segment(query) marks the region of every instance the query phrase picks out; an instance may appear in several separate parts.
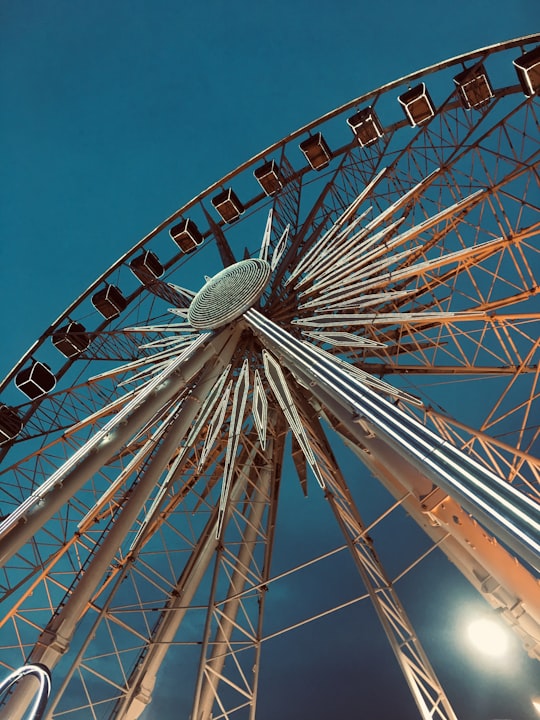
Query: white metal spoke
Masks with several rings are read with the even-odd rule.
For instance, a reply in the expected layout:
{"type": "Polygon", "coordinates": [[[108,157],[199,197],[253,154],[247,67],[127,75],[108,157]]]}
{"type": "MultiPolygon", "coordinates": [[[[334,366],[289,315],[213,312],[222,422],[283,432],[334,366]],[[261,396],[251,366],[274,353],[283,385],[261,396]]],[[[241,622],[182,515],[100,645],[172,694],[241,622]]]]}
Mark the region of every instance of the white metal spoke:
{"type": "Polygon", "coordinates": [[[279,364],[270,353],[263,351],[263,360],[267,379],[286,418],[288,423],[298,442],[320,486],[324,489],[324,481],[321,475],[314,455],[290,393],[287,383],[279,364]]]}

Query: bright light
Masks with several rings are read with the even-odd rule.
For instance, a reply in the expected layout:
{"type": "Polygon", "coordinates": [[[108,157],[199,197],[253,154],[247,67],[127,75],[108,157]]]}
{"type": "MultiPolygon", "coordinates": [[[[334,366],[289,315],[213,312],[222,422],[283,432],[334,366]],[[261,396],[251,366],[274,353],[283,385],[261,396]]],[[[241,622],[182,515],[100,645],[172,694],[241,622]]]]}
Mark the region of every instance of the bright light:
{"type": "Polygon", "coordinates": [[[474,646],[483,653],[495,658],[503,656],[508,649],[509,643],[508,635],[504,628],[494,620],[487,618],[479,618],[470,623],[467,630],[469,639],[474,646]]]}
{"type": "Polygon", "coordinates": [[[540,717],[540,696],[537,696],[532,698],[532,703],[533,707],[536,711],[536,712],[540,717]]]}

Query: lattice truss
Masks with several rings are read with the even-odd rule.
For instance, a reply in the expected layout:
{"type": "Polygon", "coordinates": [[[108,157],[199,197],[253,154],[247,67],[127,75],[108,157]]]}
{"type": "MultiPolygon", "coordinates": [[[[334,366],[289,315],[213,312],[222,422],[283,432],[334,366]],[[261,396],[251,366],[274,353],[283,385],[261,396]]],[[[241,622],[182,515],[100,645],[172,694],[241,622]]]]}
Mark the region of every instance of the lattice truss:
{"type": "MultiPolygon", "coordinates": [[[[438,546],[515,626],[512,589],[490,590],[491,564],[465,554],[459,540],[449,534],[445,516],[461,516],[464,529],[491,544],[495,565],[507,554],[448,495],[433,487],[416,492],[380,464],[371,427],[364,427],[365,439],[280,359],[242,319],[219,332],[201,332],[189,324],[186,313],[196,290],[180,259],[168,265],[167,276],[138,291],[116,325],[97,329],[87,349],[57,375],[64,381],[39,402],[19,407],[26,423],[3,466],[0,487],[3,519],[43,487],[60,494],[67,475],[57,470],[98,437],[101,444],[114,432],[118,416],[133,413],[179,371],[177,385],[147,412],[130,434],[52,514],[1,570],[0,666],[13,669],[30,657],[56,666],[60,677],[50,717],[138,717],[154,693],[157,673],[168,649],[194,687],[193,718],[255,717],[262,648],[270,639],[263,621],[267,595],[278,581],[271,564],[281,485],[295,472],[304,491],[324,495],[366,589],[349,603],[370,598],[425,717],[454,717],[394,589],[397,581],[419,566],[438,546]],[[422,556],[407,557],[388,575],[370,536],[388,531],[405,510],[426,533],[422,556]],[[346,442],[386,488],[383,505],[361,520],[362,496],[372,480],[345,477],[332,450],[327,428],[346,442]]],[[[260,237],[246,251],[271,263],[271,278],[258,305],[261,314],[387,400],[530,498],[540,498],[539,426],[538,421],[540,216],[538,102],[506,90],[480,109],[466,112],[452,94],[428,125],[413,129],[394,126],[374,145],[348,144],[315,182],[307,171],[296,172],[284,146],[279,164],[288,184],[257,216],[260,237]],[[473,387],[481,401],[470,413],[459,413],[473,387]],[[455,382],[450,403],[443,386],[455,382]]],[[[246,244],[241,225],[213,229],[217,241],[231,255],[237,233],[246,244]]],[[[530,654],[540,655],[540,640],[516,628],[530,654]]],[[[306,608],[305,616],[291,627],[325,614],[306,608]]]]}

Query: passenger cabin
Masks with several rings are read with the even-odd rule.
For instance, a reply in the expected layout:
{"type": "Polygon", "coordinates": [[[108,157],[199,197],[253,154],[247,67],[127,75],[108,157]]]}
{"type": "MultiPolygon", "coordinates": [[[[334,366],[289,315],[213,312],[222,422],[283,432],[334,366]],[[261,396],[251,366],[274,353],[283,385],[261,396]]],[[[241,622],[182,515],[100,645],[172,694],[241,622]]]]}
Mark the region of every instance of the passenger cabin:
{"type": "Polygon", "coordinates": [[[368,107],[361,110],[346,120],[351,128],[361,146],[367,146],[381,138],[383,135],[383,128],[375,112],[372,107],[368,107]]]}
{"type": "Polygon", "coordinates": [[[19,434],[23,427],[23,423],[16,409],[0,403],[0,445],[14,439],[19,434]]]}
{"type": "Polygon", "coordinates": [[[474,67],[465,69],[453,78],[457,87],[462,104],[467,109],[477,108],[489,102],[494,96],[493,90],[483,64],[474,67]]]}
{"type": "Polygon", "coordinates": [[[92,303],[94,306],[103,317],[110,320],[120,315],[127,305],[127,301],[117,286],[112,285],[108,285],[92,297],[92,303]]]}
{"type": "Polygon", "coordinates": [[[184,219],[179,223],[169,229],[169,234],[172,239],[185,254],[195,251],[197,246],[201,245],[203,241],[203,237],[195,222],[189,219],[184,219]]]}
{"type": "Polygon", "coordinates": [[[49,366],[38,361],[34,360],[30,366],[20,371],[15,378],[15,384],[19,390],[32,400],[35,400],[53,389],[56,384],[56,378],[49,366]]]}
{"type": "Polygon", "coordinates": [[[77,322],[70,322],[66,325],[53,333],[51,339],[53,344],[65,357],[70,358],[77,356],[89,346],[90,342],[90,338],[83,325],[77,322]]]}
{"type": "Polygon", "coordinates": [[[134,258],[130,263],[130,269],[140,282],[144,285],[152,282],[163,275],[164,269],[156,254],[149,250],[144,250],[142,254],[134,258]]]}
{"type": "Polygon", "coordinates": [[[410,89],[398,97],[398,101],[402,106],[405,114],[411,125],[414,127],[430,120],[435,115],[435,108],[424,82],[420,84],[410,89]]]}
{"type": "Polygon", "coordinates": [[[271,160],[255,170],[254,175],[256,179],[261,186],[266,195],[270,196],[281,189],[283,186],[283,180],[279,168],[274,160],[271,160]]]}
{"type": "Polygon", "coordinates": [[[230,188],[228,188],[211,199],[212,204],[223,220],[227,223],[231,223],[238,219],[245,209],[234,191],[230,188]]]}
{"type": "Polygon", "coordinates": [[[312,168],[316,170],[320,170],[327,166],[332,158],[332,153],[322,134],[319,132],[300,143],[300,148],[312,168]]]}
{"type": "Polygon", "coordinates": [[[523,54],[523,55],[513,61],[519,81],[523,89],[524,94],[529,97],[535,94],[540,94],[540,45],[532,50],[523,54]]]}

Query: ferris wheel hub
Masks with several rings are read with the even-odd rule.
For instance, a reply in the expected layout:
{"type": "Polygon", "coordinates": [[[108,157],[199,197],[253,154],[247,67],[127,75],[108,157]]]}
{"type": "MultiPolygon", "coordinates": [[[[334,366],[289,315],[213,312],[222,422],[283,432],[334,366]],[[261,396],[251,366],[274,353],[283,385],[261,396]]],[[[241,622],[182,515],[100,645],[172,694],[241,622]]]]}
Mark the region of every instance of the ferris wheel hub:
{"type": "Polygon", "coordinates": [[[223,326],[239,317],[251,307],[259,299],[267,284],[271,271],[270,264],[264,260],[255,258],[241,261],[224,269],[207,281],[191,302],[188,313],[188,320],[193,327],[199,329],[216,329],[223,326]]]}

